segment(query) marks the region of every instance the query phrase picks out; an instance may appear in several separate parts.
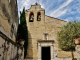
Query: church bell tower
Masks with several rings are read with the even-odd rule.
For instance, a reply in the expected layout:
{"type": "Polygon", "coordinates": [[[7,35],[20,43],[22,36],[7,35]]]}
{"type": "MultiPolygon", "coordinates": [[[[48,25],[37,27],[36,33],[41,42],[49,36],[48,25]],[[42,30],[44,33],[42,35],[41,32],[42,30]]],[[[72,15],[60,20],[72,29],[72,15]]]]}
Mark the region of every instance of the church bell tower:
{"type": "Polygon", "coordinates": [[[39,40],[43,40],[43,34],[45,31],[45,26],[44,28],[45,22],[45,10],[42,8],[40,7],[42,6],[36,3],[35,5],[31,5],[31,8],[27,10],[26,11],[26,20],[28,31],[28,46],[27,53],[28,51],[26,58],[36,58],[39,56],[37,54],[39,53],[37,53],[38,49],[37,45],[39,40]]]}

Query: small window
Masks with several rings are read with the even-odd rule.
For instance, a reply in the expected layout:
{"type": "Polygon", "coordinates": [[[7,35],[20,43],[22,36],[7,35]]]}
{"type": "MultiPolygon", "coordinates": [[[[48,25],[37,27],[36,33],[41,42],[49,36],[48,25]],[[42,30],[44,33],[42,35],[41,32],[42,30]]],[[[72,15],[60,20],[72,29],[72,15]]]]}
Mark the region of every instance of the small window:
{"type": "Polygon", "coordinates": [[[44,40],[48,40],[48,33],[44,33],[44,40]]]}
{"type": "Polygon", "coordinates": [[[38,12],[37,17],[37,21],[40,21],[41,19],[41,14],[42,13],[38,12]]]}
{"type": "Polygon", "coordinates": [[[13,24],[12,23],[11,30],[11,32],[10,35],[12,39],[14,28],[13,24]]]}
{"type": "Polygon", "coordinates": [[[29,22],[33,22],[34,20],[34,14],[32,12],[30,13],[29,22]]]}

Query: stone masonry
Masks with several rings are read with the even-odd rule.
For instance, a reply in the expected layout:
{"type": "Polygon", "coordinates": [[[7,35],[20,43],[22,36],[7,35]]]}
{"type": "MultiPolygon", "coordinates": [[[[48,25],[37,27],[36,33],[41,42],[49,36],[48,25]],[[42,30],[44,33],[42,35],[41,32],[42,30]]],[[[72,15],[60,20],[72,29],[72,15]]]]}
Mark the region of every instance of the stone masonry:
{"type": "Polygon", "coordinates": [[[17,4],[17,0],[0,0],[0,60],[24,60],[24,50],[23,46],[18,45],[16,41],[17,34],[18,24],[19,24],[18,13],[17,4]]]}
{"type": "Polygon", "coordinates": [[[67,22],[59,19],[48,16],[45,15],[45,11],[42,7],[41,9],[41,5],[37,4],[33,5],[31,5],[31,8],[27,10],[26,11],[26,21],[28,29],[28,37],[29,35],[28,40],[28,46],[27,53],[28,51],[26,58],[28,60],[32,60],[30,59],[35,60],[41,60],[42,58],[41,57],[41,53],[42,49],[40,48],[44,47],[48,47],[46,46],[50,47],[51,60],[59,60],[61,57],[61,60],[66,59],[67,60],[71,60],[72,58],[71,52],[63,51],[62,50],[58,48],[57,36],[57,32],[60,31],[60,27],[62,27],[62,26],[67,24],[67,22]],[[38,20],[38,12],[40,15],[40,19],[42,19],[38,21],[37,18],[38,20]],[[54,57],[55,52],[57,54],[57,58],[54,57]],[[32,21],[30,21],[30,17],[31,18],[33,18],[31,20],[34,20],[32,21]],[[45,40],[45,36],[47,36],[46,38],[45,40]]]}

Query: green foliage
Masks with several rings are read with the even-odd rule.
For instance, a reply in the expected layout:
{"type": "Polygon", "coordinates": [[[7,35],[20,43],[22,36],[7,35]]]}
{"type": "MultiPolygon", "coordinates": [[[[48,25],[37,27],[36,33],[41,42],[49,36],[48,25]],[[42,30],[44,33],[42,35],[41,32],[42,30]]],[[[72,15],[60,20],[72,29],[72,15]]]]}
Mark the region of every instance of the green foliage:
{"type": "Polygon", "coordinates": [[[26,57],[27,53],[28,41],[28,32],[26,23],[25,12],[25,7],[21,13],[20,11],[20,22],[18,30],[19,37],[18,35],[18,41],[20,39],[24,39],[25,40],[24,47],[25,50],[24,55],[24,59],[26,57]]]}
{"type": "Polygon", "coordinates": [[[60,48],[65,51],[71,51],[75,50],[75,45],[73,39],[80,37],[80,22],[76,21],[78,22],[74,21],[72,22],[67,23],[67,25],[66,25],[62,27],[61,26],[61,31],[59,31],[57,35],[58,35],[58,39],[57,37],[59,48],[60,48]]]}

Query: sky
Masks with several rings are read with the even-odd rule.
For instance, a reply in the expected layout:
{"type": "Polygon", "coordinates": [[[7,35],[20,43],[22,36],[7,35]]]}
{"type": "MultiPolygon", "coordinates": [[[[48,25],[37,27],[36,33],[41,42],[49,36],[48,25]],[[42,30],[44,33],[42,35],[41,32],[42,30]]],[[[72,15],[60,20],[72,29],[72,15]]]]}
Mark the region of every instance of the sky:
{"type": "Polygon", "coordinates": [[[71,21],[75,20],[80,21],[80,0],[17,0],[18,6],[18,14],[20,17],[20,11],[24,10],[23,9],[24,6],[26,10],[29,9],[30,9],[31,5],[34,5],[37,1],[39,5],[40,4],[43,9],[45,9],[45,15],[49,16],[63,20],[68,22],[71,21]]]}

